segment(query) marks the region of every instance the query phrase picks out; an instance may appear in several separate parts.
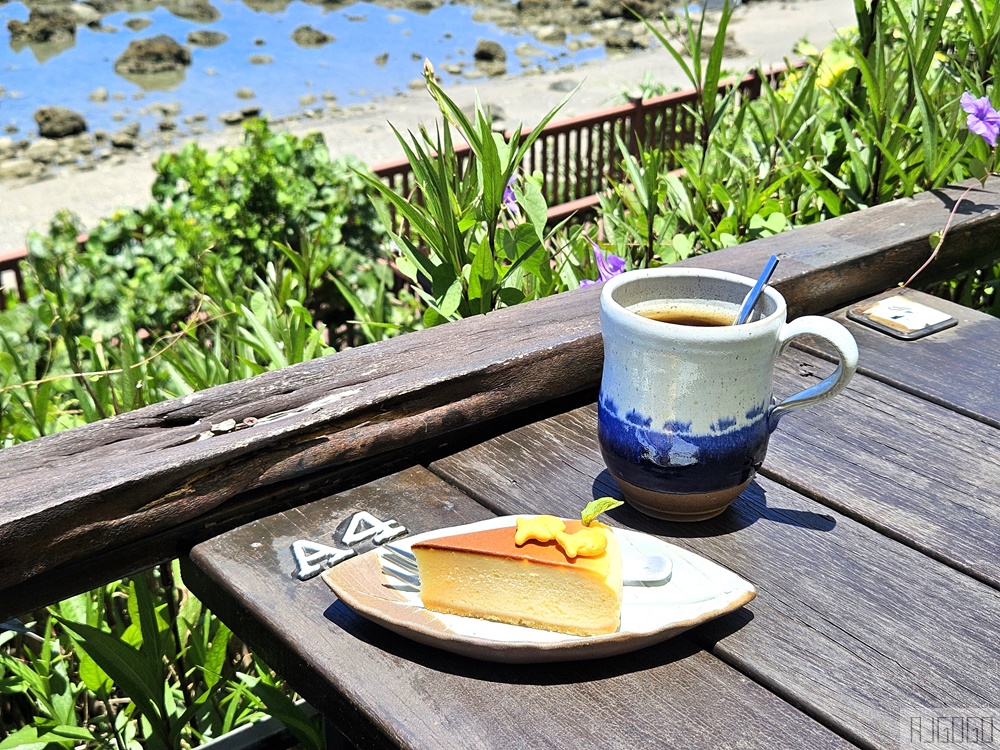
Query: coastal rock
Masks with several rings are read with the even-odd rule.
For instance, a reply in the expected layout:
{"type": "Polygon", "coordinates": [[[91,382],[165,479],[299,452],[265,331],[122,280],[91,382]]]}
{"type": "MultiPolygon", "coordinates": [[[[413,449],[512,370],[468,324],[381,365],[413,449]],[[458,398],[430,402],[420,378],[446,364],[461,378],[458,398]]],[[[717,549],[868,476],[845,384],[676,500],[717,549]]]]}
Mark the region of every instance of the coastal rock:
{"type": "Polygon", "coordinates": [[[126,9],[123,0],[85,0],[80,4],[86,5],[96,10],[99,14],[103,16],[108,14],[122,11],[126,9]]]}
{"type": "Polygon", "coordinates": [[[48,139],[43,139],[32,142],[24,151],[24,157],[30,159],[35,162],[46,164],[56,161],[59,155],[60,149],[59,145],[55,141],[48,139]]]}
{"type": "Polygon", "coordinates": [[[231,111],[223,112],[219,117],[220,121],[227,125],[237,125],[248,119],[259,116],[262,109],[258,106],[249,106],[237,111],[231,111]]]}
{"type": "Polygon", "coordinates": [[[120,74],[133,75],[145,75],[180,71],[191,64],[191,52],[167,35],[159,35],[151,38],[132,41],[115,63],[114,70],[120,74]]]}
{"type": "Polygon", "coordinates": [[[56,139],[74,135],[86,131],[87,127],[84,117],[79,113],[63,107],[54,106],[39,108],[34,114],[34,120],[38,126],[39,136],[56,139]]]}
{"type": "Polygon", "coordinates": [[[502,45],[496,41],[480,39],[477,43],[474,53],[474,58],[476,61],[491,62],[500,62],[505,61],[507,57],[506,52],[502,45]]]}
{"type": "Polygon", "coordinates": [[[533,33],[538,41],[549,44],[561,44],[565,43],[567,36],[566,30],[554,24],[546,24],[548,25],[539,26],[533,29],[533,33]]]}
{"type": "Polygon", "coordinates": [[[35,174],[37,170],[37,164],[30,159],[22,157],[17,157],[0,162],[0,179],[20,179],[29,177],[35,174]]]}
{"type": "Polygon", "coordinates": [[[8,22],[7,26],[12,44],[60,43],[65,44],[75,41],[77,21],[77,17],[72,11],[51,9],[31,8],[27,23],[15,19],[8,22]]]}
{"type": "Polygon", "coordinates": [[[186,38],[188,43],[196,46],[205,47],[214,47],[222,44],[228,40],[228,36],[224,33],[210,30],[196,30],[189,33],[186,38]]]}
{"type": "Polygon", "coordinates": [[[124,25],[131,30],[138,32],[146,29],[152,24],[152,20],[145,17],[133,17],[135,18],[130,18],[124,21],[124,25]]]}
{"type": "Polygon", "coordinates": [[[86,25],[92,28],[99,27],[102,19],[102,14],[94,8],[89,5],[82,3],[72,3],[67,9],[75,18],[77,25],[86,25]]]}
{"type": "Polygon", "coordinates": [[[605,44],[607,49],[624,50],[639,49],[647,46],[645,38],[641,38],[629,30],[622,28],[613,32],[606,37],[605,44]]]}
{"type": "Polygon", "coordinates": [[[535,45],[525,41],[517,46],[513,52],[520,57],[537,57],[545,54],[543,50],[535,45]]]}
{"type": "Polygon", "coordinates": [[[208,0],[167,0],[163,4],[172,14],[180,18],[201,23],[211,23],[221,18],[221,14],[208,0]]]}
{"type": "Polygon", "coordinates": [[[622,18],[630,20],[637,16],[643,18],[658,18],[663,14],[672,14],[671,3],[663,0],[597,0],[592,4],[604,18],[622,18]]]}
{"type": "Polygon", "coordinates": [[[139,144],[140,127],[139,123],[132,122],[111,135],[110,140],[113,147],[126,150],[135,150],[139,144]]]}
{"type": "Polygon", "coordinates": [[[318,47],[329,43],[335,41],[335,37],[308,25],[304,25],[297,28],[292,32],[291,37],[294,42],[300,46],[307,47],[318,47]]]}

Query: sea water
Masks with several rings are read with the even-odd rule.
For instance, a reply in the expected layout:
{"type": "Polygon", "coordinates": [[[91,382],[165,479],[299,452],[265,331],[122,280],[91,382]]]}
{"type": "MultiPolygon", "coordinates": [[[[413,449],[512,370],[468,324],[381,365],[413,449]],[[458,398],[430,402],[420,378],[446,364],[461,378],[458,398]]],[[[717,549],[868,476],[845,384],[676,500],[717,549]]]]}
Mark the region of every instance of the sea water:
{"type": "MultiPolygon", "coordinates": [[[[424,58],[430,59],[446,86],[464,79],[443,69],[448,63],[464,63],[471,70],[478,39],[496,40],[506,49],[508,73],[515,74],[530,66],[550,70],[603,56],[603,47],[584,47],[576,51],[539,42],[526,32],[509,31],[473,19],[474,7],[448,4],[423,13],[360,2],[331,9],[296,1],[271,11],[256,10],[240,1],[223,0],[212,3],[222,16],[210,24],[177,17],[161,6],[146,12],[117,12],[103,16],[100,30],[78,25],[75,42],[67,46],[37,45],[14,48],[9,39],[0,48],[0,136],[35,137],[38,131],[32,115],[40,107],[58,104],[83,114],[90,129],[116,130],[131,122],[139,122],[145,135],[155,131],[162,116],[156,104],[181,105],[175,120],[182,134],[192,127],[220,129],[219,114],[253,106],[273,120],[334,105],[347,106],[401,93],[421,77],[424,58]],[[148,38],[165,33],[191,50],[192,62],[179,77],[141,84],[116,74],[113,64],[133,40],[148,38]],[[305,24],[335,37],[335,41],[318,47],[302,47],[291,39],[292,32],[305,24]],[[226,33],[228,40],[215,47],[187,46],[187,35],[196,29],[226,33]],[[513,53],[516,46],[526,42],[533,44],[539,54],[523,58],[513,53]],[[137,32],[123,25],[129,18],[146,18],[152,24],[137,32]],[[90,95],[100,87],[108,90],[107,102],[93,101],[90,95]],[[251,64],[252,56],[265,56],[273,61],[266,64],[251,64]],[[238,98],[238,89],[251,89],[254,98],[238,98]],[[203,124],[191,125],[191,115],[206,115],[203,124]],[[304,97],[315,98],[315,103],[303,103],[304,97]]],[[[28,21],[29,9],[19,1],[0,5],[0,27],[5,33],[9,20],[28,21]]]]}

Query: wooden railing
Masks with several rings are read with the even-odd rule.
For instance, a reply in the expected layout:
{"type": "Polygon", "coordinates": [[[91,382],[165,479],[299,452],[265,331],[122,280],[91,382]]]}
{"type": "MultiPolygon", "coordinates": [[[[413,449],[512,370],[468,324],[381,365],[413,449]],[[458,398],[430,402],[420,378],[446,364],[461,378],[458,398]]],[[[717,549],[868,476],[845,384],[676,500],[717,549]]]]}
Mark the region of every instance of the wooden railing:
{"type": "MultiPolygon", "coordinates": [[[[599,382],[603,354],[598,313],[598,285],[412,333],[202,391],[0,450],[0,621],[179,556],[193,544],[239,524],[358,485],[404,466],[425,462],[455,443],[462,430],[480,439],[496,428],[536,419],[538,409],[557,399],[590,399],[599,382]],[[220,424],[247,425],[241,430],[213,431],[220,424]]],[[[920,278],[927,283],[1000,261],[1000,179],[991,177],[983,188],[976,181],[894,202],[683,261],[683,265],[720,268],[755,277],[771,253],[783,259],[772,281],[788,301],[790,316],[826,312],[894,287],[928,259],[927,236],[945,226],[955,201],[972,185],[937,257],[920,278]]]]}
{"type": "Polygon", "coordinates": [[[0,311],[6,308],[9,290],[13,291],[21,301],[26,301],[21,264],[27,254],[26,250],[17,250],[15,251],[0,251],[0,311]]]}
{"type": "MultiPolygon", "coordinates": [[[[689,90],[647,99],[638,97],[623,105],[551,123],[545,127],[520,164],[522,174],[542,173],[543,179],[542,192],[549,209],[549,220],[555,222],[577,213],[585,214],[593,211],[599,203],[599,194],[608,187],[608,179],[619,181],[623,174],[621,159],[617,158],[619,137],[635,155],[642,148],[658,148],[668,155],[667,170],[678,169],[674,151],[693,141],[698,126],[694,108],[700,95],[697,91],[689,90]]],[[[719,93],[723,94],[736,87],[738,97],[757,99],[761,94],[763,85],[776,86],[789,70],[785,65],[763,72],[754,71],[739,79],[732,79],[720,82],[719,93]]],[[[415,195],[416,184],[409,162],[404,158],[373,166],[373,172],[401,195],[415,195]]],[[[460,175],[472,160],[472,149],[465,143],[455,146],[460,175]]],[[[522,139],[532,131],[525,127],[520,133],[522,139]]],[[[504,136],[509,140],[515,133],[507,132],[504,136]]]]}

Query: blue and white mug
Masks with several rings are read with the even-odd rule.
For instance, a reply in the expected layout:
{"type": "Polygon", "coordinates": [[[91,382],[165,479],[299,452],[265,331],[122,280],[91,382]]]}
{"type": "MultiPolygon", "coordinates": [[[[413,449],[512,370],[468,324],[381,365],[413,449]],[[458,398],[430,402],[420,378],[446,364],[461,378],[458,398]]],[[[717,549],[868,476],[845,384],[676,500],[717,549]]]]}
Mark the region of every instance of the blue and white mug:
{"type": "Polygon", "coordinates": [[[604,345],[604,367],[598,405],[598,437],[604,461],[629,503],[648,515],[671,520],[692,521],[708,519],[724,511],[751,481],[765,457],[769,436],[785,412],[830,398],[844,388],[855,372],[858,356],[857,344],[846,328],[827,318],[807,315],[786,323],[787,305],[778,291],[767,286],[748,324],[731,325],[754,279],[722,271],[665,267],[624,273],[606,282],[601,295],[601,322],[604,345]],[[808,333],[829,342],[839,357],[835,372],[823,381],[774,405],[772,383],[775,360],[794,338],[808,333]]]}

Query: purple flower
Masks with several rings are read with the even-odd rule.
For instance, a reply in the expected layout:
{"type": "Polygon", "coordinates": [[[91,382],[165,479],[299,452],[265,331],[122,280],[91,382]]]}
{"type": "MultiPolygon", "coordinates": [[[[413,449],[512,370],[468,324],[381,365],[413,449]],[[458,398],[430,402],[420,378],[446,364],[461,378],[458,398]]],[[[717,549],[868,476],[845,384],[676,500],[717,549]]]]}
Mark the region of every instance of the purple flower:
{"type": "Polygon", "coordinates": [[[996,146],[997,140],[1000,133],[1000,114],[992,106],[988,98],[984,96],[978,99],[974,98],[969,92],[964,92],[961,98],[961,105],[964,111],[968,113],[967,126],[972,133],[979,135],[988,143],[991,148],[996,146]]]}
{"type": "Polygon", "coordinates": [[[518,214],[518,208],[516,202],[516,197],[513,188],[516,178],[515,174],[510,176],[502,197],[502,207],[506,209],[512,214],[518,214]]]}
{"type": "Polygon", "coordinates": [[[625,260],[609,252],[603,251],[591,238],[587,238],[593,248],[594,255],[599,274],[598,280],[582,280],[579,287],[585,287],[604,282],[621,273],[625,270],[625,260]]]}

